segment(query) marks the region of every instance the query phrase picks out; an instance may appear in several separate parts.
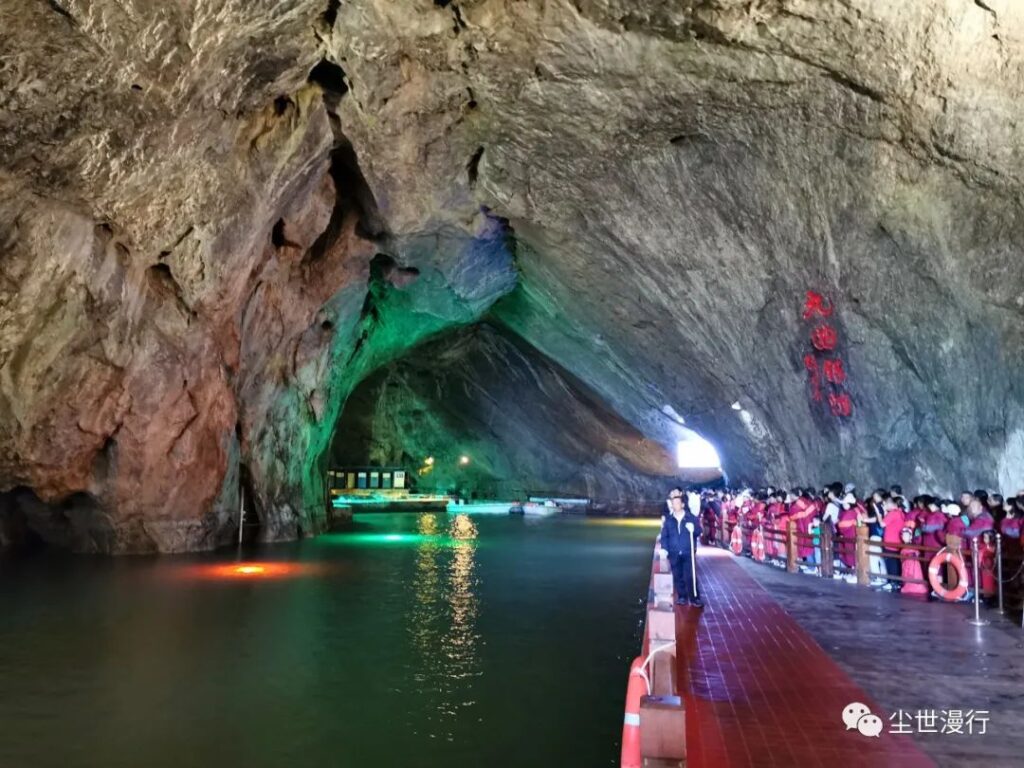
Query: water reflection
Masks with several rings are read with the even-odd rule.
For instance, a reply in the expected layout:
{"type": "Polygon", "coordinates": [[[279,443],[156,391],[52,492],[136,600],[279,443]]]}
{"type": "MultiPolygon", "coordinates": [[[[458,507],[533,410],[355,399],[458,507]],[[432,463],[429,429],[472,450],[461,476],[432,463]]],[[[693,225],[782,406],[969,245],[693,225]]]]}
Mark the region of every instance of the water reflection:
{"type": "MultiPolygon", "coordinates": [[[[451,663],[450,678],[459,680],[475,676],[478,668],[475,648],[479,638],[475,624],[478,610],[477,581],[475,573],[475,554],[478,532],[475,524],[468,515],[461,514],[452,517],[450,534],[455,543],[452,559],[449,568],[449,583],[448,602],[451,614],[446,646],[451,663]]],[[[468,701],[463,704],[467,706],[473,702],[468,701]]]]}
{"type": "Polygon", "coordinates": [[[618,763],[617,737],[622,727],[623,670],[640,645],[638,595],[648,581],[652,531],[597,525],[575,518],[549,518],[534,527],[518,517],[402,514],[358,514],[352,531],[247,551],[242,563],[228,552],[181,557],[120,559],[64,557],[51,553],[0,561],[0,768],[243,766],[250,768],[351,765],[424,766],[605,766],[618,763]],[[250,566],[283,562],[300,570],[295,578],[269,578],[250,566]],[[552,696],[572,688],[572,707],[551,707],[552,696]],[[523,750],[523,734],[529,734],[530,759],[511,757],[523,750]],[[240,566],[247,571],[218,578],[205,576],[240,566]],[[573,611],[564,610],[564,589],[572,591],[573,611]]]}
{"type": "Polygon", "coordinates": [[[476,626],[479,604],[475,557],[478,533],[475,523],[466,515],[447,516],[447,537],[443,536],[444,526],[437,514],[420,515],[417,527],[422,539],[417,546],[414,598],[409,626],[417,658],[415,676],[418,694],[430,698],[428,719],[431,725],[430,737],[454,741],[455,726],[461,710],[474,706],[473,679],[481,674],[478,650],[479,636],[476,626]]]}

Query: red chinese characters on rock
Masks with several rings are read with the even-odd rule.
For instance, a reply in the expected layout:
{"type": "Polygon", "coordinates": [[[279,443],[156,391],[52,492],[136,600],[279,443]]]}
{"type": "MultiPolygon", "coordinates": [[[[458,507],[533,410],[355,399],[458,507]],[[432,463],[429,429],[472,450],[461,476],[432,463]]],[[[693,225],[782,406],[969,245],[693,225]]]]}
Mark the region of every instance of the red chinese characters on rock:
{"type": "Polygon", "coordinates": [[[839,385],[844,383],[846,379],[846,375],[842,360],[838,358],[834,359],[825,360],[823,364],[823,371],[825,379],[833,384],[839,385]]]}
{"type": "Polygon", "coordinates": [[[828,399],[831,412],[834,416],[841,417],[850,417],[852,414],[852,403],[850,397],[847,393],[831,393],[828,399]]]}
{"type": "Polygon", "coordinates": [[[828,325],[819,325],[812,331],[811,338],[812,344],[816,350],[823,351],[831,351],[835,349],[838,342],[838,335],[835,329],[828,325]]]}
{"type": "Polygon", "coordinates": [[[802,314],[803,319],[816,321],[810,333],[810,340],[813,351],[804,355],[804,364],[808,374],[812,402],[821,402],[825,399],[823,391],[823,378],[829,389],[827,400],[830,414],[838,418],[850,418],[854,410],[850,394],[842,389],[848,377],[843,360],[837,350],[839,343],[839,333],[833,325],[820,321],[820,318],[829,318],[834,314],[835,306],[833,301],[814,291],[807,291],[802,314]],[[828,357],[819,362],[819,355],[828,357]]]}
{"type": "Polygon", "coordinates": [[[826,318],[831,316],[834,310],[831,302],[826,303],[826,301],[822,295],[812,291],[807,291],[803,314],[803,319],[808,320],[815,316],[825,317],[826,318]]]}

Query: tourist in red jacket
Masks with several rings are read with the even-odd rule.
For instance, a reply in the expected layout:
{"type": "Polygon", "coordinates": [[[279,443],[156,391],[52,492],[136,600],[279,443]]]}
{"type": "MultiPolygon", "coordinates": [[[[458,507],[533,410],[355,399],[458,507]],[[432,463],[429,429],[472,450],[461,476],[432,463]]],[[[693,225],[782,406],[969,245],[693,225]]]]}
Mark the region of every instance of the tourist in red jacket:
{"type": "Polygon", "coordinates": [[[980,499],[976,498],[971,501],[968,511],[968,516],[970,521],[963,532],[963,538],[970,539],[976,538],[989,531],[993,531],[995,526],[992,516],[987,507],[980,499]]]}
{"type": "Polygon", "coordinates": [[[1003,538],[1004,552],[1010,545],[1019,548],[1019,543],[1022,533],[1022,520],[1019,507],[1024,506],[1024,499],[1017,497],[1011,497],[1004,502],[1004,509],[1005,515],[999,524],[999,531],[1003,538]]]}
{"type": "Polygon", "coordinates": [[[883,529],[883,550],[886,570],[890,578],[887,589],[894,591],[900,591],[900,582],[892,577],[901,575],[901,565],[899,554],[901,547],[901,533],[905,524],[905,516],[902,509],[892,497],[883,500],[884,515],[881,522],[883,529]]]}
{"type": "Polygon", "coordinates": [[[802,534],[798,541],[798,556],[803,560],[810,560],[815,552],[810,536],[812,524],[815,516],[816,506],[808,496],[806,491],[802,489],[794,489],[793,493],[796,497],[789,508],[789,519],[795,521],[797,533],[802,534]]]}
{"type": "MultiPolygon", "coordinates": [[[[933,547],[937,550],[945,545],[945,531],[947,519],[934,498],[929,497],[927,507],[927,513],[920,527],[921,535],[921,545],[933,547]]],[[[930,558],[933,553],[927,553],[930,558]]]]}
{"type": "Polygon", "coordinates": [[[847,567],[852,569],[855,565],[855,548],[856,530],[859,520],[863,518],[862,509],[854,496],[851,492],[841,499],[841,507],[836,525],[837,533],[837,544],[836,549],[841,561],[847,567]]]}
{"type": "Polygon", "coordinates": [[[963,534],[966,529],[968,521],[967,516],[959,505],[955,503],[949,503],[942,508],[948,519],[945,528],[945,542],[946,546],[953,546],[950,537],[963,538],[963,534]]]}
{"type": "MultiPolygon", "coordinates": [[[[927,595],[930,591],[930,587],[925,584],[923,573],[917,550],[906,546],[901,550],[901,575],[905,579],[900,590],[903,594],[920,595],[927,595]]],[[[911,529],[905,527],[901,533],[901,539],[905,546],[911,544],[913,539],[913,533],[911,529]]]]}

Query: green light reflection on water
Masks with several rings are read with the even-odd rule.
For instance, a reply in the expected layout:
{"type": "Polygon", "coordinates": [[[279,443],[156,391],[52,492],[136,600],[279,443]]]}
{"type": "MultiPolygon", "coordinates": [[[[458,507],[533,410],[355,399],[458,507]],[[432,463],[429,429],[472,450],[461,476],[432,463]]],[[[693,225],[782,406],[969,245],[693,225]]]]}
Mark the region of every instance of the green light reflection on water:
{"type": "Polygon", "coordinates": [[[407,570],[409,564],[398,564],[410,594],[405,624],[413,652],[410,660],[411,680],[407,690],[431,713],[422,727],[429,729],[429,737],[453,741],[458,733],[459,725],[478,704],[478,678],[482,677],[481,636],[477,623],[480,606],[480,581],[476,559],[481,534],[471,516],[427,513],[414,516],[369,513],[353,515],[354,530],[323,535],[316,540],[330,546],[393,549],[397,560],[411,557],[412,573],[407,570]]]}
{"type": "Polygon", "coordinates": [[[349,533],[334,533],[321,535],[317,540],[325,544],[343,546],[410,546],[428,543],[438,546],[455,546],[459,543],[450,537],[441,535],[428,535],[413,533],[376,533],[353,532],[349,533]]]}
{"type": "Polygon", "coordinates": [[[331,546],[370,547],[427,547],[434,549],[460,548],[470,545],[477,546],[477,530],[467,515],[451,515],[425,513],[418,516],[396,518],[393,514],[356,514],[353,519],[357,530],[329,533],[318,536],[315,542],[331,546]],[[400,521],[407,529],[395,531],[396,519],[400,521]],[[416,526],[415,530],[408,530],[409,522],[416,526]]]}

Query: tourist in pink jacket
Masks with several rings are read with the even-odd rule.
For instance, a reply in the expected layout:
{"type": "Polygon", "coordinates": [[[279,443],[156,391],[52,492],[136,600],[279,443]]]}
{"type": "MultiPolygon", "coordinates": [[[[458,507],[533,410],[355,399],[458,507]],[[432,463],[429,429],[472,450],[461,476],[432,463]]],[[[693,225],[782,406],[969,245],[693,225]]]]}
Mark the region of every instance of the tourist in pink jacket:
{"type": "MultiPolygon", "coordinates": [[[[883,548],[886,570],[890,577],[900,576],[902,571],[901,562],[899,557],[901,546],[901,533],[905,525],[905,516],[901,507],[891,498],[883,499],[884,515],[881,522],[883,529],[883,548]]],[[[883,588],[892,591],[900,591],[900,581],[890,578],[889,583],[883,588]]]]}

